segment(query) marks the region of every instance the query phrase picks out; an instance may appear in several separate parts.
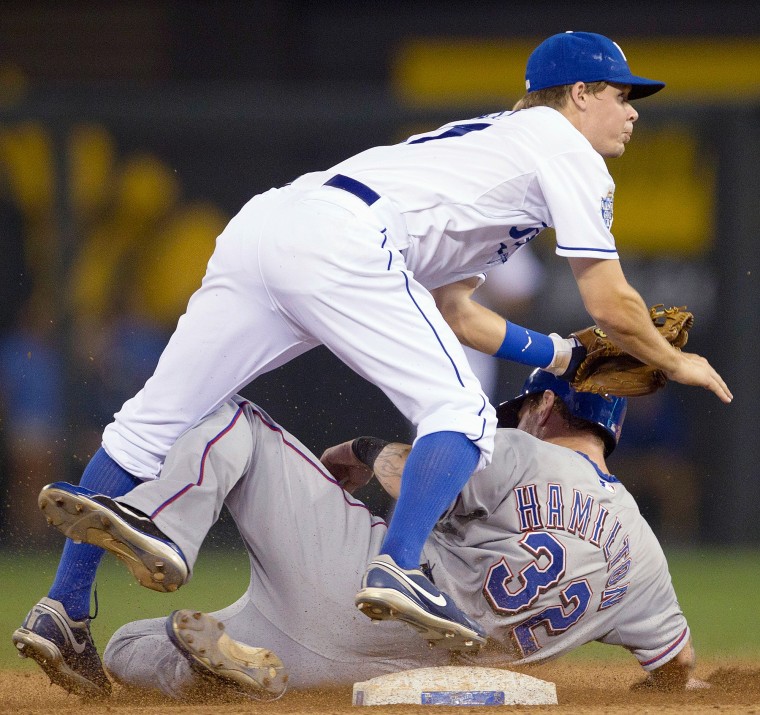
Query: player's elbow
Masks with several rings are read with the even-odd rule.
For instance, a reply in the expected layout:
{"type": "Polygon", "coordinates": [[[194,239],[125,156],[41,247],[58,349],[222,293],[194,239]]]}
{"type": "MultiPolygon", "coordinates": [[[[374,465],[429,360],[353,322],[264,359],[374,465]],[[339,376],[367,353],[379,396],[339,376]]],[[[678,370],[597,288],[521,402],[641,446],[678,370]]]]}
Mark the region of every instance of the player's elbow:
{"type": "Polygon", "coordinates": [[[660,667],[650,672],[646,680],[641,685],[645,687],[662,691],[676,691],[686,689],[689,683],[696,664],[695,652],[690,638],[687,643],[675,657],[660,667]]]}
{"type": "Polygon", "coordinates": [[[472,346],[472,340],[470,335],[473,322],[471,311],[468,310],[469,306],[460,302],[449,302],[440,306],[439,309],[444,319],[454,333],[460,343],[468,346],[472,346]]]}

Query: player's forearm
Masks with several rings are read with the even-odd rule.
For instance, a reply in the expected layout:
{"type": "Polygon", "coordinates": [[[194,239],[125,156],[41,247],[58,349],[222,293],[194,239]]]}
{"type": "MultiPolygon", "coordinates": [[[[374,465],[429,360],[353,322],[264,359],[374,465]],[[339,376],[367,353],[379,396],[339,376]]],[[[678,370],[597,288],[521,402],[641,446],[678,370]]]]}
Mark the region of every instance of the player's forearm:
{"type": "Polygon", "coordinates": [[[640,688],[653,689],[665,691],[681,690],[688,687],[696,664],[696,660],[692,643],[690,639],[678,655],[662,666],[650,672],[645,681],[640,684],[640,688]]]}
{"type": "Polygon", "coordinates": [[[474,301],[472,296],[478,284],[476,279],[469,279],[436,289],[432,293],[440,312],[460,342],[467,347],[492,355],[497,351],[503,342],[506,330],[506,320],[493,311],[474,301]]]}
{"type": "Polygon", "coordinates": [[[647,364],[660,369],[668,373],[675,369],[682,356],[661,336],[652,323],[648,309],[639,295],[635,291],[630,296],[619,296],[610,309],[599,316],[592,316],[599,327],[604,330],[613,342],[625,351],[647,364]]]}
{"type": "Polygon", "coordinates": [[[474,280],[470,279],[436,289],[433,294],[443,317],[462,344],[486,354],[532,366],[546,368],[557,374],[562,374],[567,368],[571,354],[572,345],[558,335],[549,336],[509,322],[504,317],[472,300],[474,280]]]}
{"type": "Polygon", "coordinates": [[[400,443],[387,443],[374,437],[363,437],[353,441],[353,454],[367,467],[373,471],[375,477],[387,493],[394,499],[398,499],[400,492],[401,477],[411,446],[400,443]]]}
{"type": "Polygon", "coordinates": [[[643,362],[668,373],[675,370],[682,357],[659,333],[653,325],[647,307],[639,293],[627,282],[617,261],[581,259],[572,259],[571,263],[585,307],[596,323],[616,345],[643,362]]]}
{"type": "Polygon", "coordinates": [[[411,450],[411,446],[399,443],[389,443],[378,456],[374,464],[374,474],[387,493],[395,499],[398,499],[400,492],[401,478],[406,460],[411,450]]]}
{"type": "Polygon", "coordinates": [[[503,342],[508,324],[505,319],[494,312],[472,301],[472,309],[467,315],[463,315],[458,322],[451,326],[460,342],[466,346],[487,354],[492,355],[498,351],[503,342]]]}

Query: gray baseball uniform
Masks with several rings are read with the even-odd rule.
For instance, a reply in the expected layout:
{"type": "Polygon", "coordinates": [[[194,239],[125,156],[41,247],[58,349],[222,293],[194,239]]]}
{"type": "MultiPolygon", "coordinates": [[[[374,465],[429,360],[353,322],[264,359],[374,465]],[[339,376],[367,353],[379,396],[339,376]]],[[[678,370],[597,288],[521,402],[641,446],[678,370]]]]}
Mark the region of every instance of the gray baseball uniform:
{"type": "MultiPolygon", "coordinates": [[[[226,503],[250,552],[251,582],[244,596],[215,614],[234,639],[273,650],[285,661],[293,688],[351,683],[395,670],[449,663],[448,651],[429,648],[415,631],[396,621],[375,626],[354,608],[353,599],[368,561],[378,553],[387,527],[360,502],[346,493],[307,448],[256,406],[236,396],[182,437],[168,455],[161,479],[145,482],[120,500],[151,515],[158,526],[181,547],[192,567],[205,535],[226,503]]],[[[556,657],[594,639],[627,647],[647,671],[665,664],[688,642],[689,630],[674,593],[663,552],[623,484],[601,472],[584,456],[516,430],[498,430],[493,465],[472,478],[452,508],[442,517],[423,551],[435,581],[486,627],[490,644],[472,661],[481,664],[536,661],[556,657]]],[[[114,634],[105,651],[105,665],[119,681],[180,696],[193,677],[186,662],[165,635],[163,618],[129,623],[114,634]]]]}

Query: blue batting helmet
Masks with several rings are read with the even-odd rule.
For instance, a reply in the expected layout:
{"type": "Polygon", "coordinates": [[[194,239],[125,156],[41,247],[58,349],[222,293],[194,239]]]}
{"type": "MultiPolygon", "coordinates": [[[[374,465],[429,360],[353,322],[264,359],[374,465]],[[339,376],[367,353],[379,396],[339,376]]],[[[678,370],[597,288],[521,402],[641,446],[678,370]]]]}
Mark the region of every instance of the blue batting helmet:
{"type": "Polygon", "coordinates": [[[627,401],[625,397],[605,396],[592,393],[575,391],[569,382],[560,379],[548,372],[539,368],[533,371],[524,384],[521,393],[513,399],[501,403],[497,409],[498,427],[516,428],[519,421],[518,413],[527,396],[550,390],[562,400],[572,416],[583,420],[602,429],[605,443],[605,457],[612,453],[619,440],[627,408],[627,401]]]}

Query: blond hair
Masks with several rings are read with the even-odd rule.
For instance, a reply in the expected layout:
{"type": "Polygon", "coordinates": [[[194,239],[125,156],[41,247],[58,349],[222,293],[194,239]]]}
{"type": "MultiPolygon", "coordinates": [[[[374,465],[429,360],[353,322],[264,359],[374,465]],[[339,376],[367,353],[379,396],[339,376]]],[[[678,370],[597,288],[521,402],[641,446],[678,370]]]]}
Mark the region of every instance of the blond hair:
{"type": "MultiPolygon", "coordinates": [[[[573,84],[550,87],[526,93],[514,106],[512,110],[525,109],[538,106],[547,106],[557,110],[564,108],[570,96],[573,84]]],[[[608,82],[604,81],[586,83],[586,88],[591,94],[596,95],[602,92],[608,86],[608,82]]]]}

